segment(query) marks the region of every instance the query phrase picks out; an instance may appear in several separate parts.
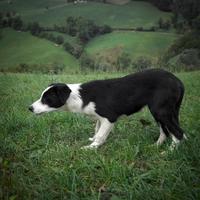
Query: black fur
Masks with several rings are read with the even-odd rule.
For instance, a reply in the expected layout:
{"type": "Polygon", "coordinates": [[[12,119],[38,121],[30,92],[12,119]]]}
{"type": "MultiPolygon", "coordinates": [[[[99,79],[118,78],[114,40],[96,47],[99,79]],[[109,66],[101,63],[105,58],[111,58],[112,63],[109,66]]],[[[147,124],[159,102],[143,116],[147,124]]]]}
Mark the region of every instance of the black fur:
{"type": "Polygon", "coordinates": [[[118,118],[120,116],[124,114],[129,115],[139,111],[143,106],[148,106],[150,111],[157,122],[160,123],[166,135],[169,135],[169,132],[174,134],[179,140],[183,138],[183,132],[179,125],[179,121],[178,117],[179,113],[179,109],[181,104],[184,93],[184,87],[181,81],[171,73],[158,69],[152,69],[130,75],[120,78],[105,80],[100,80],[88,82],[81,85],[80,95],[83,101],[83,107],[87,105],[90,102],[94,102],[96,106],[96,112],[101,116],[107,118],[111,122],[115,122],[118,118]]]}
{"type": "Polygon", "coordinates": [[[63,106],[66,102],[66,101],[69,96],[71,91],[67,85],[66,84],[58,83],[54,83],[56,84],[51,84],[52,87],[43,94],[41,101],[43,104],[47,104],[50,107],[57,108],[63,106]]]}

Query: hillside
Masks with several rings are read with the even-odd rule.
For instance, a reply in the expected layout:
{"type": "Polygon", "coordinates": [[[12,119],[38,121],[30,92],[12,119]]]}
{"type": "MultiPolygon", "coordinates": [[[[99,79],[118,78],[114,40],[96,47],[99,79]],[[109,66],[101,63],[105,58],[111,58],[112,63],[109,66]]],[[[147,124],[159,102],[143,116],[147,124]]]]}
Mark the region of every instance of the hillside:
{"type": "MultiPolygon", "coordinates": [[[[82,59],[77,59],[70,54],[79,57],[82,52],[86,52],[90,56],[95,59],[101,59],[101,62],[94,60],[94,63],[98,63],[100,69],[106,62],[115,70],[116,61],[123,52],[128,53],[132,60],[140,56],[148,57],[155,61],[172,43],[178,36],[171,33],[171,29],[167,32],[137,32],[129,31],[135,29],[140,30],[152,28],[154,26],[158,26],[158,21],[161,16],[164,19],[169,19],[172,13],[162,12],[150,3],[138,1],[131,1],[126,4],[122,5],[92,2],[82,3],[66,3],[66,0],[49,0],[39,1],[39,0],[28,2],[25,0],[14,0],[9,4],[4,0],[0,2],[0,11],[16,11],[22,18],[25,23],[36,21],[41,24],[43,28],[61,24],[66,24],[66,18],[70,16],[78,17],[81,16],[85,18],[93,20],[95,24],[99,26],[105,24],[109,25],[115,30],[111,33],[89,38],[88,41],[82,43],[75,38],[66,34],[60,33],[47,29],[53,36],[63,36],[64,43],[68,43],[67,49],[71,54],[67,53],[64,48],[46,40],[34,37],[27,33],[18,32],[9,30],[3,31],[3,37],[0,41],[0,57],[2,61],[0,67],[6,69],[16,69],[21,64],[36,65],[31,68],[39,68],[35,71],[40,71],[41,65],[45,65],[47,72],[49,67],[64,68],[68,71],[76,71],[79,67],[82,59]]],[[[82,27],[77,35],[87,36],[82,27]]],[[[23,68],[28,67],[23,65],[23,68]]]]}
{"type": "Polygon", "coordinates": [[[127,4],[123,5],[119,5],[107,4],[92,2],[75,4],[71,3],[67,4],[65,0],[61,0],[57,1],[50,0],[40,1],[41,0],[31,1],[27,2],[26,0],[17,0],[10,4],[5,1],[0,2],[0,11],[13,10],[17,11],[22,17],[26,22],[32,21],[36,21],[40,22],[43,26],[52,26],[55,24],[63,24],[68,16],[82,16],[86,18],[94,20],[97,24],[102,25],[106,24],[112,27],[117,28],[132,28],[141,27],[147,28],[156,25],[160,17],[165,19],[170,17],[170,13],[163,12],[159,10],[155,7],[149,3],[145,2],[131,2],[127,4]]]}
{"type": "Polygon", "coordinates": [[[55,44],[44,39],[40,39],[31,35],[30,33],[26,32],[17,32],[11,29],[3,29],[1,34],[0,45],[0,69],[6,69],[11,70],[15,68],[20,64],[39,65],[46,67],[49,65],[63,66],[65,71],[73,71],[78,68],[79,65],[77,60],[72,56],[66,52],[63,48],[55,45],[55,44]]]}
{"type": "Polygon", "coordinates": [[[107,34],[96,38],[90,41],[86,47],[86,52],[91,55],[100,57],[102,56],[111,57],[111,58],[115,57],[117,53],[124,51],[130,54],[133,59],[138,57],[141,56],[147,56],[145,57],[155,58],[164,53],[167,48],[177,38],[177,34],[158,32],[112,32],[114,33],[107,34]]]}

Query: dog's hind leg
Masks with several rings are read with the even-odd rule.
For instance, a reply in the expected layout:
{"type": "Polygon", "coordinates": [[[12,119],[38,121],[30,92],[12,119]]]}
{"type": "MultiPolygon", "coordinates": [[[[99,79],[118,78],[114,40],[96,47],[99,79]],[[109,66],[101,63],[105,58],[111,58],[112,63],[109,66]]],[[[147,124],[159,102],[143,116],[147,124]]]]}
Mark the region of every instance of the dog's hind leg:
{"type": "Polygon", "coordinates": [[[88,146],[83,147],[83,149],[91,149],[96,148],[103,144],[106,140],[114,125],[114,124],[110,122],[107,118],[101,118],[100,121],[101,124],[99,129],[95,136],[95,140],[88,146]]]}
{"type": "Polygon", "coordinates": [[[162,145],[164,141],[165,141],[167,137],[166,134],[163,129],[161,125],[160,126],[160,135],[156,143],[157,147],[158,146],[162,145]]]}
{"type": "Polygon", "coordinates": [[[168,115],[164,120],[165,120],[164,123],[166,127],[172,138],[172,143],[170,147],[170,150],[174,150],[178,145],[180,142],[184,137],[183,131],[180,127],[176,118],[172,115],[168,115]]]}
{"type": "Polygon", "coordinates": [[[95,132],[94,136],[89,138],[90,139],[88,140],[93,142],[95,140],[95,136],[97,133],[100,127],[100,121],[98,119],[95,126],[95,132]]]}

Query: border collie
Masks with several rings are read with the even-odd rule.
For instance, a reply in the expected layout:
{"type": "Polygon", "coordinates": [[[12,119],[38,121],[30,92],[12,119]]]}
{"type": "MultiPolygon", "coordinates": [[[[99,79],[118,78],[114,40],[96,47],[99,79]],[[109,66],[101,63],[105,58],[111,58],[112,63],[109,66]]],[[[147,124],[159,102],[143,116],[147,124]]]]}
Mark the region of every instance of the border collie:
{"type": "Polygon", "coordinates": [[[105,80],[96,80],[81,84],[72,84],[58,83],[52,84],[43,91],[39,100],[35,101],[28,109],[34,113],[39,114],[59,110],[68,111],[78,113],[83,113],[92,116],[96,121],[95,133],[93,137],[88,139],[93,143],[83,148],[96,148],[103,144],[111,131],[114,124],[121,115],[130,115],[137,112],[145,106],[148,106],[149,110],[160,127],[160,135],[156,143],[159,145],[163,143],[168,135],[172,135],[172,143],[171,148],[173,148],[185,137],[182,130],[179,125],[179,111],[184,93],[184,87],[181,81],[171,73],[160,69],[151,69],[144,71],[135,73],[124,77],[105,80]]]}

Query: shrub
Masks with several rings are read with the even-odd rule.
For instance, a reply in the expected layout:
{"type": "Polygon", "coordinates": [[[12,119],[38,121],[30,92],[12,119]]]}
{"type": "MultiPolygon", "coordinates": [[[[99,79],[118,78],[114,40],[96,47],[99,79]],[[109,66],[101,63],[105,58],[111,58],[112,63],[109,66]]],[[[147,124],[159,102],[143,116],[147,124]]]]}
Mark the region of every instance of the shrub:
{"type": "Polygon", "coordinates": [[[73,55],[77,58],[79,58],[81,55],[83,51],[83,46],[79,45],[74,45],[73,48],[72,56],[73,55]]]}
{"type": "Polygon", "coordinates": [[[180,60],[184,65],[189,66],[196,66],[200,64],[200,62],[199,51],[195,49],[185,49],[180,55],[180,60]]]}
{"type": "Polygon", "coordinates": [[[149,31],[153,31],[152,32],[156,31],[156,27],[155,26],[151,26],[149,29],[149,31]]]}
{"type": "Polygon", "coordinates": [[[96,61],[95,65],[95,69],[99,71],[105,71],[103,72],[108,71],[112,71],[113,70],[113,66],[111,65],[112,64],[106,61],[96,61]]]}
{"type": "Polygon", "coordinates": [[[80,66],[82,71],[89,69],[94,70],[95,70],[95,63],[93,59],[86,54],[83,54],[80,58],[80,66]]]}
{"type": "Polygon", "coordinates": [[[137,26],[136,31],[143,31],[145,29],[142,27],[138,27],[137,26]]]}
{"type": "Polygon", "coordinates": [[[185,49],[199,49],[200,51],[200,34],[197,32],[191,32],[189,33],[188,33],[184,35],[175,41],[173,45],[169,48],[167,55],[169,58],[173,57],[179,54],[185,49]]]}
{"type": "Polygon", "coordinates": [[[100,34],[104,34],[112,32],[112,28],[110,26],[106,25],[105,25],[99,28],[99,30],[100,34]]]}
{"type": "Polygon", "coordinates": [[[65,41],[64,46],[65,51],[69,52],[71,55],[73,53],[73,49],[72,45],[68,42],[66,42],[65,41]]]}
{"type": "Polygon", "coordinates": [[[127,53],[124,52],[118,57],[117,62],[117,70],[124,70],[128,69],[131,63],[130,55],[127,53]]]}
{"type": "Polygon", "coordinates": [[[161,17],[158,21],[159,28],[161,29],[168,30],[169,29],[171,25],[171,21],[169,20],[164,21],[161,17]]]}
{"type": "Polygon", "coordinates": [[[58,36],[57,35],[56,40],[55,42],[59,45],[63,44],[64,42],[64,38],[62,36],[58,36]]]}
{"type": "Polygon", "coordinates": [[[22,63],[18,65],[17,66],[12,68],[13,69],[10,69],[11,72],[28,73],[28,72],[31,73],[50,73],[57,74],[63,71],[64,67],[64,65],[63,64],[55,63],[48,64],[44,65],[38,64],[30,64],[22,63]]]}
{"type": "Polygon", "coordinates": [[[192,27],[197,30],[200,31],[200,13],[197,18],[195,18],[192,22],[192,27]]]}
{"type": "Polygon", "coordinates": [[[41,33],[42,29],[39,24],[38,22],[32,22],[34,23],[29,23],[27,28],[28,28],[29,31],[30,29],[31,34],[37,36],[41,33]]]}
{"type": "Polygon", "coordinates": [[[11,25],[13,29],[14,28],[16,30],[21,30],[23,25],[23,22],[19,16],[18,16],[14,18],[13,17],[11,25]]]}
{"type": "Polygon", "coordinates": [[[144,57],[140,57],[136,59],[132,64],[132,68],[137,70],[138,71],[142,71],[148,68],[151,68],[152,64],[152,63],[151,59],[144,57]]]}

